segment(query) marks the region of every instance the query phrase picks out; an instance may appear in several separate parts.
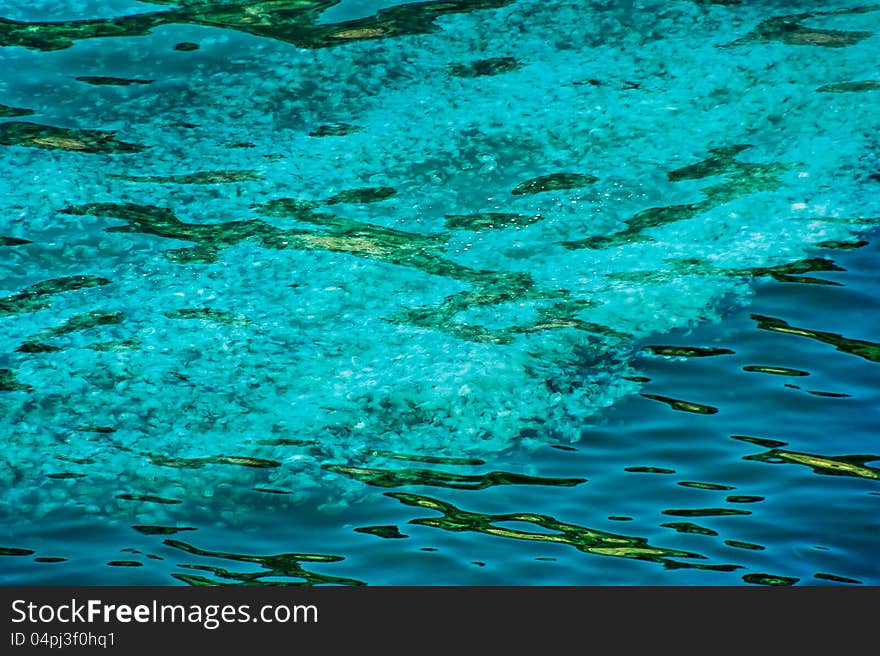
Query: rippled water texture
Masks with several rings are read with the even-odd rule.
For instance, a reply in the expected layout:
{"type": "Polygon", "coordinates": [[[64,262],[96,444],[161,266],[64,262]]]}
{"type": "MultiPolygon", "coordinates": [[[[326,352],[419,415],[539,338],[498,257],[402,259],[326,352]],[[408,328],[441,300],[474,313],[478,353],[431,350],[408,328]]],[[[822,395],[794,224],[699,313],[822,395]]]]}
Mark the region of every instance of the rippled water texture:
{"type": "Polygon", "coordinates": [[[614,0],[451,0],[401,4],[388,0],[4,0],[0,10],[0,408],[0,581],[27,584],[880,584],[880,308],[876,225],[880,222],[880,6],[859,1],[614,0]]]}

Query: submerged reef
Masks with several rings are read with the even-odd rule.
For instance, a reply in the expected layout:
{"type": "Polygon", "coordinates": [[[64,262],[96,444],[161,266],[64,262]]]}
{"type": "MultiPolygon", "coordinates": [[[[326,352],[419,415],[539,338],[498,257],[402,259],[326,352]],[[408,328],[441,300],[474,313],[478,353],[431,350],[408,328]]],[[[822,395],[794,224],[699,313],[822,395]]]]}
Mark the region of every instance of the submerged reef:
{"type": "Polygon", "coordinates": [[[0,369],[0,391],[7,392],[14,392],[18,391],[29,392],[33,390],[32,386],[18,382],[14,372],[8,369],[0,369]]]}
{"type": "Polygon", "coordinates": [[[98,154],[119,154],[136,153],[145,150],[146,146],[117,140],[115,136],[116,132],[107,130],[70,129],[28,122],[11,121],[0,124],[0,145],[17,146],[54,150],[62,150],[98,154]]]}
{"type": "Polygon", "coordinates": [[[258,181],[263,179],[263,175],[260,171],[250,170],[221,170],[219,171],[205,171],[192,173],[161,176],[141,176],[125,174],[111,174],[110,177],[132,182],[166,184],[179,184],[183,185],[190,184],[204,185],[258,181]]]}
{"type": "Polygon", "coordinates": [[[0,118],[24,116],[35,114],[34,110],[25,108],[13,107],[1,104],[0,105],[0,118]]]}
{"type": "MultiPolygon", "coordinates": [[[[592,304],[588,301],[561,301],[539,310],[539,319],[497,333],[478,326],[455,323],[455,315],[469,308],[487,306],[517,299],[564,298],[567,293],[536,289],[527,273],[478,270],[457,264],[443,257],[445,239],[441,236],[412,233],[348,219],[316,210],[316,202],[293,199],[279,199],[255,205],[257,213],[265,216],[293,218],[313,228],[279,228],[259,219],[210,224],[184,223],[167,208],[127,203],[95,203],[65,208],[64,214],[91,215],[122,220],[125,225],[106,228],[108,232],[149,234],[165,238],[194,242],[195,246],[167,251],[167,257],[178,262],[213,263],[223,249],[250,240],[265,248],[337,252],[416,269],[428,274],[442,276],[474,285],[478,291],[463,293],[447,299],[439,305],[408,310],[388,319],[393,322],[433,328],[469,340],[503,343],[509,341],[513,333],[526,333],[558,328],[572,328],[613,335],[614,330],[581,320],[575,316],[592,304]]],[[[373,201],[390,196],[390,188],[355,190],[344,197],[338,195],[327,202],[373,201]]]]}
{"type": "Polygon", "coordinates": [[[541,220],[541,215],[530,215],[515,213],[488,212],[459,215],[446,215],[445,224],[447,228],[455,230],[466,230],[477,231],[485,229],[498,229],[526,227],[541,220]]]}
{"type": "Polygon", "coordinates": [[[589,174],[559,172],[540,176],[523,182],[519,184],[510,192],[515,195],[534,194],[549,191],[563,190],[586,186],[597,182],[598,178],[589,174]]]}
{"type": "Polygon", "coordinates": [[[779,41],[787,45],[832,47],[839,48],[854,45],[872,36],[873,32],[823,29],[802,25],[805,21],[819,17],[848,15],[864,13],[880,10],[877,4],[860,7],[825,11],[817,11],[774,17],[763,21],[744,37],[729,45],[739,45],[755,42],[779,41]]]}
{"type": "Polygon", "coordinates": [[[55,346],[44,344],[45,340],[101,326],[119,324],[123,322],[124,316],[123,312],[107,311],[92,311],[75,315],[58,326],[43,331],[31,337],[16,350],[31,353],[61,350],[55,346]]]}
{"type": "Polygon", "coordinates": [[[651,241],[650,237],[644,234],[645,230],[693,218],[716,207],[741,197],[760,192],[774,190],[781,187],[780,175],[790,167],[777,162],[765,163],[742,162],[735,157],[750,146],[742,144],[710,150],[711,156],[695,164],[670,171],[667,177],[672,182],[718,176],[728,177],[728,181],[705,187],[701,190],[705,200],[692,203],[649,208],[638,212],[624,221],[628,228],[610,234],[563,242],[564,247],[571,249],[598,249],[615,247],[641,241],[651,241]]]}
{"type": "MultiPolygon", "coordinates": [[[[18,46],[45,51],[69,48],[76,40],[94,38],[143,36],[163,25],[186,24],[225,28],[291,43],[301,48],[320,48],[340,45],[350,41],[383,38],[401,35],[427,33],[437,30],[434,21],[442,15],[503,7],[514,0],[437,0],[400,5],[381,9],[374,16],[332,24],[320,24],[317,19],[328,9],[337,4],[339,0],[277,0],[273,2],[262,0],[191,0],[182,3],[175,0],[149,0],[150,4],[173,5],[172,9],[101,19],[48,22],[29,22],[0,19],[0,46],[18,46]]],[[[194,50],[191,43],[186,46],[182,43],[175,46],[175,50],[194,50]]]]}
{"type": "Polygon", "coordinates": [[[448,69],[449,74],[456,77],[469,78],[497,75],[517,70],[522,67],[522,63],[513,57],[497,57],[493,58],[483,59],[465,63],[459,63],[450,65],[448,69]]]}
{"type": "Polygon", "coordinates": [[[312,137],[345,136],[357,132],[362,129],[358,126],[342,122],[341,123],[325,124],[318,127],[307,134],[312,137]]]}
{"type": "Polygon", "coordinates": [[[18,293],[4,298],[0,298],[0,317],[36,311],[49,307],[51,303],[49,296],[65,292],[110,284],[108,279],[94,276],[80,275],[47,280],[30,286],[18,293]]]}
{"type": "Polygon", "coordinates": [[[876,91],[880,90],[880,80],[866,80],[864,81],[856,81],[828,84],[817,89],[818,92],[835,93],[842,93],[861,92],[876,91]]]}

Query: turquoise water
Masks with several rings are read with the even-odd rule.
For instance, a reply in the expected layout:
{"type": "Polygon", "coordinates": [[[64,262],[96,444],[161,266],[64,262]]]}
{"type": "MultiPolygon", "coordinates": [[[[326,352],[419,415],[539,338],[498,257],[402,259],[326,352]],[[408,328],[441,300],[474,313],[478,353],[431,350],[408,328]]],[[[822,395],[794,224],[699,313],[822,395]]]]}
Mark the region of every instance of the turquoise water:
{"type": "Polygon", "coordinates": [[[460,0],[401,4],[391,1],[1,1],[0,10],[0,427],[0,581],[23,584],[601,584],[880,584],[880,403],[876,225],[880,220],[880,80],[877,69],[880,5],[834,2],[460,0]]]}

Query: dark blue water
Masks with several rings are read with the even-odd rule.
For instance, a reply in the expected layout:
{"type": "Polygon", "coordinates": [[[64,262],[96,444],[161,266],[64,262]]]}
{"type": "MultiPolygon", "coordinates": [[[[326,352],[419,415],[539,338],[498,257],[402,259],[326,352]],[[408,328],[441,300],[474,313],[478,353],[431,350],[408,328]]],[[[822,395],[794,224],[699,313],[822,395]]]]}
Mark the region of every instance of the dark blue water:
{"type": "Polygon", "coordinates": [[[439,3],[349,2],[14,2],[0,3],[0,205],[0,580],[8,584],[323,584],[418,585],[879,584],[880,451],[877,218],[880,214],[876,57],[880,9],[855,2],[545,2],[482,0],[439,3]]]}

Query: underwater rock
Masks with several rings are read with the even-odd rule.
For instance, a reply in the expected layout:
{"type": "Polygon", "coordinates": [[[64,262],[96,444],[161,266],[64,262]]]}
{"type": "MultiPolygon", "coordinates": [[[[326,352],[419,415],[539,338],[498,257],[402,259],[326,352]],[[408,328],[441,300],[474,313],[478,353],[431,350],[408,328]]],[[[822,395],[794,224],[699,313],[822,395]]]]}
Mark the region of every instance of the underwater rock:
{"type": "MultiPolygon", "coordinates": [[[[0,46],[16,46],[47,51],[68,48],[78,39],[143,36],[164,25],[185,24],[232,29],[256,36],[275,39],[308,49],[342,45],[349,42],[411,34],[421,34],[437,31],[435,21],[443,15],[504,7],[514,0],[433,0],[387,7],[368,17],[332,24],[318,23],[319,19],[331,3],[326,0],[231,0],[220,3],[196,1],[192,2],[168,2],[164,0],[149,0],[153,4],[175,5],[168,10],[105,18],[48,22],[0,19],[0,46]]],[[[175,51],[193,51],[199,48],[197,43],[181,42],[174,46],[175,51]]]]}
{"type": "Polygon", "coordinates": [[[251,205],[251,209],[256,210],[258,214],[263,216],[278,217],[291,217],[299,219],[302,215],[307,222],[312,213],[312,211],[320,207],[322,203],[318,201],[290,198],[282,198],[251,205]]]}
{"type": "Polygon", "coordinates": [[[874,5],[865,7],[827,11],[818,11],[775,17],[763,21],[748,34],[730,44],[734,46],[754,42],[765,42],[778,41],[787,45],[802,45],[840,48],[853,45],[872,36],[872,32],[833,30],[805,27],[801,23],[814,17],[849,15],[871,12],[880,8],[874,5]]]}
{"type": "Polygon", "coordinates": [[[47,280],[30,286],[17,294],[0,299],[0,317],[35,311],[49,307],[51,303],[47,297],[55,294],[110,284],[108,279],[93,276],[79,275],[47,280]]]}
{"type": "Polygon", "coordinates": [[[78,81],[93,85],[127,86],[138,85],[145,85],[152,84],[155,80],[148,80],[133,78],[125,78],[102,76],[81,76],[74,78],[78,81]]]}
{"type": "Polygon", "coordinates": [[[823,86],[816,90],[819,92],[841,93],[875,91],[880,90],[880,80],[869,80],[865,81],[856,81],[831,84],[823,86]]]}
{"type": "Polygon", "coordinates": [[[308,133],[308,136],[313,137],[344,136],[360,131],[362,128],[358,126],[346,123],[336,123],[332,124],[325,124],[308,133]]]}
{"type": "Polygon", "coordinates": [[[26,245],[32,243],[31,241],[23,239],[11,237],[0,236],[0,247],[7,246],[15,246],[26,245]]]}
{"type": "Polygon", "coordinates": [[[164,316],[171,319],[195,319],[244,327],[254,325],[249,319],[242,314],[209,308],[186,308],[177,310],[164,312],[164,316]]]}
{"type": "Polygon", "coordinates": [[[92,350],[102,352],[122,352],[138,350],[142,347],[141,343],[133,340],[112,340],[90,344],[86,347],[92,350]]]}
{"type": "Polygon", "coordinates": [[[727,176],[729,180],[700,189],[706,198],[700,202],[649,208],[640,211],[624,221],[627,228],[607,235],[599,235],[578,240],[561,242],[562,246],[572,250],[583,249],[603,249],[652,240],[643,231],[690,219],[730,201],[759,192],[778,189],[782,184],[779,177],[790,167],[776,162],[764,163],[742,162],[735,159],[735,155],[749,146],[740,145],[712,149],[710,157],[698,163],[671,171],[668,175],[670,181],[675,181],[721,175],[727,176]]]}
{"type": "Polygon", "coordinates": [[[389,321],[437,330],[457,338],[469,341],[502,344],[511,343],[517,334],[529,334],[548,330],[573,329],[608,337],[619,338],[627,335],[601,324],[585,321],[576,316],[583,311],[597,305],[589,299],[570,300],[566,299],[544,307],[535,308],[538,316],[535,320],[500,329],[491,330],[479,325],[459,322],[455,320],[456,315],[466,310],[520,300],[536,300],[557,298],[567,293],[536,289],[530,282],[514,278],[511,285],[505,285],[503,280],[494,285],[484,285],[482,290],[471,292],[463,292],[453,295],[436,305],[405,309],[390,317],[389,321]]]}
{"type": "Polygon", "coordinates": [[[396,195],[396,189],[385,186],[380,187],[369,187],[347,190],[342,191],[326,199],[325,203],[329,205],[340,203],[355,204],[364,204],[382,201],[392,197],[396,195]]]}
{"type": "MultiPolygon", "coordinates": [[[[537,289],[529,273],[477,270],[454,263],[442,256],[446,236],[411,233],[315,211],[316,202],[296,199],[277,199],[251,206],[259,214],[276,217],[290,217],[317,227],[308,230],[277,228],[259,219],[213,224],[193,224],[181,222],[168,208],[127,203],[93,203],[65,208],[62,213],[111,217],[125,221],[126,225],[107,228],[108,232],[135,232],[194,242],[192,247],[171,251],[166,255],[179,262],[214,262],[221,250],[246,240],[254,240],[264,248],[330,251],[349,254],[406,267],[472,284],[478,289],[446,300],[438,306],[405,310],[388,320],[393,322],[433,328],[467,340],[506,343],[512,340],[512,333],[529,333],[543,330],[569,328],[615,337],[623,336],[605,326],[581,320],[574,315],[593,304],[589,301],[564,301],[539,309],[537,320],[516,326],[506,333],[455,322],[454,315],[468,308],[527,298],[558,298],[561,294],[537,289]]],[[[390,196],[392,188],[368,188],[346,192],[340,201],[363,201],[390,196]]]]}
{"type": "Polygon", "coordinates": [[[554,173],[537,177],[523,182],[519,184],[513,189],[511,193],[516,195],[540,193],[542,192],[568,189],[586,186],[595,183],[599,178],[588,174],[570,173],[554,173]]]}
{"type": "Polygon", "coordinates": [[[151,234],[160,237],[195,242],[197,246],[168,252],[170,258],[185,262],[214,262],[220,250],[262,235],[282,237],[282,232],[259,220],[243,221],[234,221],[218,224],[188,224],[180,221],[170,209],[155,206],[130,203],[92,203],[84,205],[73,206],[63,209],[62,213],[77,215],[88,215],[114,218],[124,221],[126,225],[107,228],[107,232],[151,234]]]}
{"type": "Polygon", "coordinates": [[[0,105],[0,117],[4,118],[7,117],[11,117],[26,116],[35,114],[34,110],[23,108],[13,107],[1,104],[0,105]]]}
{"type": "Polygon", "coordinates": [[[517,70],[523,66],[523,63],[513,57],[495,57],[464,63],[451,64],[448,68],[448,73],[453,76],[457,77],[468,78],[497,75],[517,70]]]}
{"type": "Polygon", "coordinates": [[[264,179],[262,172],[254,170],[221,170],[219,171],[207,171],[185,174],[162,176],[141,176],[122,174],[112,174],[108,177],[133,182],[182,184],[216,184],[258,181],[264,179]]]}
{"type": "Polygon", "coordinates": [[[670,171],[667,175],[668,179],[673,182],[688,179],[698,179],[732,172],[740,165],[735,158],[737,154],[751,147],[747,144],[739,144],[731,146],[710,149],[711,157],[694,164],[670,171]]]}
{"type": "Polygon", "coordinates": [[[0,145],[16,146],[97,154],[115,154],[136,153],[145,150],[147,146],[116,140],[114,131],[61,128],[28,122],[12,122],[0,123],[0,145]]]}
{"type": "Polygon", "coordinates": [[[33,354],[44,353],[51,353],[63,350],[59,347],[34,341],[28,341],[16,348],[16,352],[33,354]]]}
{"type": "Polygon", "coordinates": [[[173,457],[147,453],[146,455],[154,465],[161,466],[188,469],[198,469],[210,464],[234,465],[255,468],[275,468],[282,465],[278,461],[246,456],[215,456],[192,458],[173,457]]]}
{"type": "Polygon", "coordinates": [[[768,276],[779,282],[786,283],[813,284],[832,286],[840,286],[839,282],[802,275],[809,272],[822,271],[845,271],[832,260],[825,258],[808,258],[779,265],[760,267],[728,268],[717,267],[707,262],[690,259],[672,259],[667,261],[672,267],[667,271],[628,271],[610,274],[609,277],[617,280],[634,281],[644,284],[665,283],[678,277],[700,275],[710,276],[755,277],[768,276]]]}
{"type": "Polygon", "coordinates": [[[73,316],[62,324],[56,327],[45,330],[31,337],[22,345],[16,351],[29,353],[50,352],[61,350],[59,347],[43,344],[44,340],[105,325],[112,325],[122,323],[125,315],[121,312],[107,311],[92,311],[73,316]]]}
{"type": "Polygon", "coordinates": [[[122,323],[124,319],[124,313],[116,311],[90,311],[90,312],[79,314],[74,316],[59,326],[40,333],[38,337],[43,339],[48,338],[55,337],[104,325],[112,325],[122,323]]]}
{"type": "Polygon", "coordinates": [[[29,385],[24,384],[17,382],[14,371],[7,369],[0,369],[0,392],[9,391],[14,392],[19,391],[26,392],[30,392],[34,389],[29,385]]]}
{"type": "Polygon", "coordinates": [[[515,213],[487,212],[461,215],[445,215],[445,224],[447,228],[476,231],[487,229],[502,229],[516,227],[526,227],[543,219],[540,215],[531,215],[515,213]]]}

